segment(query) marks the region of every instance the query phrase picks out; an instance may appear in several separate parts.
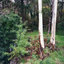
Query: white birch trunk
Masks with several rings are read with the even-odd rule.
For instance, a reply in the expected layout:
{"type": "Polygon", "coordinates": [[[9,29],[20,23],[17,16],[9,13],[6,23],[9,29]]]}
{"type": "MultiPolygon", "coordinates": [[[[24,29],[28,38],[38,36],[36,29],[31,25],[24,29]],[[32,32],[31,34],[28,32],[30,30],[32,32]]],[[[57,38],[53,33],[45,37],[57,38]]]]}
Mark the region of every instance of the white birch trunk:
{"type": "Polygon", "coordinates": [[[15,0],[9,0],[14,3],[15,3],[15,0]]]}
{"type": "Polygon", "coordinates": [[[56,23],[57,11],[57,0],[53,0],[53,8],[52,21],[52,26],[51,31],[51,35],[50,44],[51,42],[54,46],[55,44],[55,37],[56,27],[56,23]]]}
{"type": "Polygon", "coordinates": [[[42,21],[43,23],[42,16],[42,0],[38,0],[38,4],[39,12],[39,34],[41,47],[44,48],[44,44],[43,31],[43,25],[42,21]]]}
{"type": "Polygon", "coordinates": [[[2,2],[0,2],[0,6],[2,9],[2,2]]]}

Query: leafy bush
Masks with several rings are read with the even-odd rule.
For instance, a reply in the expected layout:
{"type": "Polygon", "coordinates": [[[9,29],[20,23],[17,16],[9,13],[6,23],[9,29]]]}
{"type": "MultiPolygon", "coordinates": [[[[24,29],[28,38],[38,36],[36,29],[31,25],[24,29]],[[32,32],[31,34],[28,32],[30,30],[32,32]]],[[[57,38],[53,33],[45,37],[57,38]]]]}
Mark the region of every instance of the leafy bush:
{"type": "Polygon", "coordinates": [[[64,22],[60,22],[62,23],[58,23],[57,29],[60,30],[64,30],[64,22]]]}
{"type": "MultiPolygon", "coordinates": [[[[56,64],[53,59],[49,57],[50,58],[47,58],[43,60],[41,60],[36,58],[36,60],[30,59],[32,60],[29,60],[28,64],[56,64]]],[[[24,64],[26,63],[22,63],[20,64],[24,64]]]]}
{"type": "Polygon", "coordinates": [[[28,19],[27,25],[29,30],[30,28],[31,30],[32,31],[39,29],[38,28],[38,20],[35,18],[31,18],[33,19],[28,19]]]}
{"type": "Polygon", "coordinates": [[[21,19],[16,15],[12,13],[9,15],[10,14],[2,15],[0,18],[0,61],[2,62],[3,60],[3,64],[6,63],[4,64],[8,64],[7,58],[9,57],[3,54],[5,52],[9,52],[10,43],[11,44],[15,42],[12,40],[16,38],[16,34],[14,30],[16,30],[16,28],[15,24],[18,24],[18,20],[21,19]],[[19,18],[16,18],[17,17],[19,18]],[[17,22],[16,23],[16,21],[17,21],[17,22]]]}
{"type": "Polygon", "coordinates": [[[5,52],[9,53],[10,51],[10,44],[11,46],[13,49],[13,50],[10,54],[11,56],[11,54],[15,56],[15,54],[19,55],[17,54],[20,53],[23,55],[28,52],[25,50],[27,49],[25,49],[28,44],[27,39],[26,40],[24,33],[25,35],[26,30],[24,29],[23,28],[24,23],[23,25],[22,23],[21,16],[20,18],[17,14],[11,13],[9,14],[1,15],[0,20],[0,62],[2,62],[4,64],[8,64],[8,62],[9,64],[8,59],[10,56],[4,55],[5,52]],[[16,45],[16,47],[14,46],[12,45],[16,45]]]}
{"type": "Polygon", "coordinates": [[[16,37],[15,42],[16,47],[12,45],[11,44],[11,48],[14,50],[10,53],[8,53],[12,56],[9,58],[9,60],[16,56],[17,57],[21,58],[23,56],[27,53],[29,52],[27,50],[26,52],[26,47],[30,45],[29,44],[26,38],[25,39],[25,35],[26,29],[23,30],[22,26],[23,27],[22,23],[21,22],[18,26],[17,24],[18,30],[16,31],[16,35],[17,39],[16,37]]]}
{"type": "Polygon", "coordinates": [[[55,63],[52,58],[48,58],[40,62],[40,64],[55,64],[55,63]]]}

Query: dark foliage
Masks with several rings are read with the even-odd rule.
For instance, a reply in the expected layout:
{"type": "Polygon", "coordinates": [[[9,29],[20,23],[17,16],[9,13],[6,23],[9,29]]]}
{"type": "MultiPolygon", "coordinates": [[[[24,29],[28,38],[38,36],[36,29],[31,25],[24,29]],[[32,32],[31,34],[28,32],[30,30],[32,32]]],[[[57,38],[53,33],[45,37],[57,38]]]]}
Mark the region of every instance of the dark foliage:
{"type": "Polygon", "coordinates": [[[2,15],[0,18],[0,62],[3,62],[3,64],[8,64],[10,62],[8,60],[9,56],[3,54],[6,52],[10,52],[10,47],[9,49],[10,45],[10,44],[14,44],[14,41],[12,40],[16,39],[16,32],[18,29],[19,28],[15,25],[18,25],[20,22],[20,17],[16,14],[11,13],[11,14],[2,15]]]}

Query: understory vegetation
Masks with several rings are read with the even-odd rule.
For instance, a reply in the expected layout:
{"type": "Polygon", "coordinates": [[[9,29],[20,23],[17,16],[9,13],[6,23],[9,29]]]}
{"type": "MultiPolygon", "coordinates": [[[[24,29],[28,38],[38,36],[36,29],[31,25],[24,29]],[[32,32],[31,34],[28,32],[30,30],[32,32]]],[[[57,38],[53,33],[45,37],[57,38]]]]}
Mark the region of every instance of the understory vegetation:
{"type": "MultiPolygon", "coordinates": [[[[58,5],[57,15],[56,30],[55,41],[55,45],[53,46],[50,41],[51,35],[52,18],[52,14],[53,14],[52,8],[54,8],[53,6],[53,2],[50,2],[53,0],[41,0],[43,1],[42,8],[43,16],[42,14],[43,18],[43,33],[44,43],[44,47],[42,51],[42,58],[41,55],[41,49],[40,36],[42,36],[38,34],[40,34],[38,30],[39,26],[38,24],[39,22],[39,16],[38,11],[39,13],[38,6],[38,0],[13,0],[15,1],[13,4],[12,0],[0,0],[0,64],[15,64],[13,63],[18,64],[64,64],[64,9],[63,10],[62,6],[64,7],[63,2],[62,4],[59,0],[58,5]]],[[[53,32],[53,34],[55,30],[53,29],[54,30],[53,32]]]]}
{"type": "Polygon", "coordinates": [[[22,27],[26,24],[24,23],[22,23],[22,18],[20,17],[16,14],[15,15],[12,11],[12,13],[4,15],[3,14],[0,18],[0,29],[1,27],[0,32],[0,44],[1,42],[0,47],[0,62],[2,62],[4,64],[8,64],[11,59],[17,56],[18,57],[24,56],[27,52],[28,54],[28,51],[26,51],[26,47],[30,45],[25,37],[26,30],[27,29],[22,27]]]}
{"type": "Polygon", "coordinates": [[[26,26],[25,28],[26,22],[24,23],[22,22],[22,18],[18,16],[19,15],[13,13],[12,11],[9,15],[9,13],[5,15],[2,15],[0,18],[0,29],[1,27],[0,34],[0,40],[1,38],[0,43],[1,43],[0,46],[0,62],[4,64],[7,63],[5,64],[9,64],[10,61],[15,60],[16,63],[19,64],[63,64],[64,62],[64,57],[63,53],[64,55],[64,49],[63,51],[64,47],[64,38],[63,34],[64,34],[62,30],[58,32],[57,33],[56,38],[56,42],[55,51],[54,49],[50,49],[50,44],[49,46],[50,42],[50,34],[47,34],[47,32],[44,32],[44,36],[45,48],[42,50],[44,50],[43,54],[43,58],[40,57],[40,47],[39,38],[38,31],[28,32],[27,31],[26,26]]]}
{"type": "Polygon", "coordinates": [[[9,15],[9,13],[5,13],[7,14],[1,16],[0,19],[0,29],[1,27],[0,34],[0,40],[1,38],[0,43],[1,43],[0,46],[0,62],[4,64],[9,64],[9,62],[15,60],[16,63],[19,64],[63,64],[64,62],[64,57],[63,53],[64,55],[64,49],[63,51],[64,47],[64,38],[63,34],[64,34],[62,30],[61,29],[61,33],[58,29],[57,31],[58,31],[56,35],[56,42],[55,51],[52,47],[52,49],[50,49],[50,34],[46,34],[48,33],[44,31],[44,36],[45,48],[42,50],[44,50],[43,53],[43,58],[40,57],[40,47],[39,38],[38,31],[28,32],[27,33],[27,28],[25,27],[26,23],[27,22],[23,23],[22,20],[22,18],[16,14],[15,15],[12,11],[9,15]]]}
{"type": "MultiPolygon", "coordinates": [[[[29,60],[28,64],[29,63],[32,64],[30,63],[35,64],[63,64],[64,62],[64,54],[63,56],[64,52],[64,43],[63,45],[64,41],[64,37],[63,39],[64,36],[62,35],[57,34],[56,37],[56,50],[54,51],[50,50],[48,47],[48,45],[45,46],[47,46],[44,50],[44,54],[45,58],[43,61],[39,59],[37,61],[38,55],[37,57],[34,53],[33,56],[32,55],[33,59],[29,60]],[[47,53],[49,53],[49,56],[46,56],[47,53]]],[[[36,37],[33,37],[38,35],[38,31],[34,31],[34,32],[27,33],[27,37],[29,34],[29,38],[30,37],[32,33],[32,38],[34,39],[36,37]]],[[[44,34],[44,40],[47,40],[46,43],[48,42],[49,44],[50,34],[49,36],[45,31],[44,34]],[[47,36],[45,35],[47,34],[47,36]]],[[[22,63],[21,62],[21,64],[22,64],[22,63]]]]}

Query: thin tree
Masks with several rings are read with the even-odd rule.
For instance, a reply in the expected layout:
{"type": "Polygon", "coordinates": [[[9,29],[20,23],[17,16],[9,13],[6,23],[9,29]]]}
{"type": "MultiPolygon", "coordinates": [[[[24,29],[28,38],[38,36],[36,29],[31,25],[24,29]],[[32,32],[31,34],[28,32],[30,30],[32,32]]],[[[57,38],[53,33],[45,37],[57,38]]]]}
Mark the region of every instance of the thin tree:
{"type": "Polygon", "coordinates": [[[15,0],[10,0],[11,2],[15,2],[15,0]]]}
{"type": "Polygon", "coordinates": [[[50,42],[55,48],[55,37],[56,27],[56,23],[57,11],[57,1],[59,0],[53,0],[53,7],[52,11],[53,9],[52,13],[53,11],[52,18],[52,24],[51,33],[51,37],[50,42]]]}
{"type": "MultiPolygon", "coordinates": [[[[49,19],[48,30],[48,35],[50,33],[51,21],[51,17],[52,15],[51,14],[52,10],[50,10],[50,14],[48,15],[50,15],[49,19]]],[[[51,9],[52,4],[52,0],[50,0],[49,6],[51,9]]]]}
{"type": "Polygon", "coordinates": [[[43,31],[43,25],[42,12],[42,0],[38,0],[38,4],[39,12],[39,35],[40,47],[41,45],[40,50],[40,55],[42,59],[43,52],[44,44],[43,31]]]}

